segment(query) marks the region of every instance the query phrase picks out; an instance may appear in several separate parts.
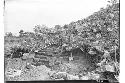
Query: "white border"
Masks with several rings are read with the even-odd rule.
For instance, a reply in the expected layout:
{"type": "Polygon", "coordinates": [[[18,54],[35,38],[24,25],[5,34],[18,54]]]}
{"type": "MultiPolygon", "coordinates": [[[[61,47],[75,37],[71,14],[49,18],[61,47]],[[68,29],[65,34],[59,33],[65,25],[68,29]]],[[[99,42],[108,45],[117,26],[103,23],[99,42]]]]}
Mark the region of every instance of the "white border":
{"type": "Polygon", "coordinates": [[[0,66],[1,64],[0,69],[0,83],[4,83],[4,29],[3,18],[4,20],[3,15],[3,9],[4,5],[3,2],[5,1],[1,0],[0,1],[0,66]]]}
{"type": "MultiPolygon", "coordinates": [[[[124,12],[125,8],[124,10],[125,6],[125,4],[122,3],[125,3],[125,0],[120,0],[120,83],[124,83],[125,81],[125,62],[124,64],[125,58],[125,51],[124,53],[125,49],[125,26],[124,28],[125,24],[125,20],[124,22],[125,17],[124,19],[125,15],[125,10],[124,12]]],[[[3,16],[3,13],[4,9],[3,11],[4,3],[3,5],[4,0],[0,0],[0,66],[1,64],[0,69],[0,83],[4,83],[4,27],[3,18],[4,20],[3,16]]]]}

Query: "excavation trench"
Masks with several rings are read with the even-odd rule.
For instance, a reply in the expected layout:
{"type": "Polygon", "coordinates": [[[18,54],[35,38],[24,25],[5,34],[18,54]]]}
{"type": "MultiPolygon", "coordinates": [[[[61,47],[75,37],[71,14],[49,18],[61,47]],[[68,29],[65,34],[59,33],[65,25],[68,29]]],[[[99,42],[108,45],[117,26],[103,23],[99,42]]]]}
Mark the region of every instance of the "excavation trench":
{"type": "MultiPolygon", "coordinates": [[[[24,56],[22,56],[22,55],[18,57],[15,56],[17,55],[14,55],[13,59],[12,57],[12,62],[14,58],[17,59],[16,61],[18,62],[15,62],[13,63],[15,64],[11,64],[11,65],[16,66],[15,63],[19,64],[19,65],[21,64],[23,65],[23,69],[25,69],[22,71],[28,70],[31,71],[34,66],[37,67],[43,66],[43,65],[47,67],[47,69],[51,70],[53,73],[53,71],[60,72],[65,72],[71,75],[75,75],[74,76],[81,74],[86,74],[84,73],[89,72],[95,69],[96,68],[96,64],[94,63],[93,58],[99,58],[93,55],[89,55],[86,51],[85,53],[85,49],[82,50],[79,48],[75,49],[74,49],[70,51],[66,51],[61,54],[60,57],[52,56],[53,55],[48,55],[44,52],[43,54],[43,51],[41,55],[41,53],[27,54],[28,55],[25,59],[19,58],[24,56]],[[69,60],[69,57],[71,57],[71,52],[72,54],[73,60],[69,60]],[[31,64],[27,66],[27,63],[29,64],[31,64]],[[19,63],[18,60],[19,59],[20,62],[19,63]],[[33,65],[33,67],[31,66],[30,65],[33,65]],[[32,56],[34,57],[31,57],[32,56]]],[[[41,77],[43,74],[42,74],[43,72],[46,76],[46,77],[48,76],[47,72],[42,71],[41,69],[40,71],[36,71],[36,72],[40,72],[41,74],[40,73],[41,77]]],[[[17,50],[17,53],[15,52],[14,54],[18,54],[18,52],[21,53],[19,52],[23,52],[23,54],[26,54],[27,51],[21,50],[17,50]]],[[[20,77],[23,79],[25,78],[20,77]]],[[[29,79],[28,77],[27,79],[29,79]]],[[[41,79],[42,81],[42,78],[41,79]]]]}

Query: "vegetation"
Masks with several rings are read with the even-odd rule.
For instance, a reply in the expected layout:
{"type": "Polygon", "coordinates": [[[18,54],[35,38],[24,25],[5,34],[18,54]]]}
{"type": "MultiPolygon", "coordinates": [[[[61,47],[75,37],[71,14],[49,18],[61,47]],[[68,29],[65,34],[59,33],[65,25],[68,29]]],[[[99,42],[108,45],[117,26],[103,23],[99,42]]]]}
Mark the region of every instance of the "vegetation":
{"type": "MultiPolygon", "coordinates": [[[[48,27],[44,25],[40,26],[40,25],[35,26],[34,31],[35,32],[26,32],[22,30],[19,31],[20,35],[18,36],[13,36],[11,32],[5,36],[5,61],[8,69],[8,66],[13,69],[13,68],[7,65],[13,61],[17,61],[18,65],[23,63],[20,61],[27,62],[24,64],[26,64],[24,68],[20,69],[22,72],[27,74],[26,76],[32,75],[29,78],[37,74],[28,74],[30,73],[34,73],[35,71],[40,74],[37,79],[43,80],[41,76],[41,72],[46,73],[42,70],[40,70],[37,68],[42,67],[42,68],[39,69],[42,69],[44,65],[49,68],[49,72],[47,71],[46,77],[51,80],[55,79],[60,80],[58,79],[68,80],[72,79],[77,80],[94,79],[92,80],[102,80],[106,79],[110,81],[118,81],[117,77],[119,76],[120,49],[119,46],[119,31],[120,27],[119,20],[119,3],[114,3],[114,1],[112,5],[108,5],[105,9],[103,8],[99,11],[84,19],[76,21],[77,22],[72,22],[69,24],[65,24],[64,26],[56,25],[56,26],[52,28],[48,28],[48,27]],[[60,72],[64,72],[66,73],[61,73],[61,77],[57,77],[60,76],[60,72]],[[15,58],[21,60],[19,61],[15,60],[15,58]],[[24,54],[27,58],[24,59],[24,54]],[[53,71],[59,73],[52,73],[53,71]],[[72,77],[75,76],[77,77],[72,77]]],[[[20,80],[24,76],[19,76],[17,77],[18,79],[11,77],[11,79],[10,79],[6,76],[7,80],[20,80]]],[[[33,79],[28,79],[26,80],[30,80],[36,79],[37,75],[36,77],[33,77],[33,79]]],[[[17,64],[10,64],[15,66],[17,64]]]]}

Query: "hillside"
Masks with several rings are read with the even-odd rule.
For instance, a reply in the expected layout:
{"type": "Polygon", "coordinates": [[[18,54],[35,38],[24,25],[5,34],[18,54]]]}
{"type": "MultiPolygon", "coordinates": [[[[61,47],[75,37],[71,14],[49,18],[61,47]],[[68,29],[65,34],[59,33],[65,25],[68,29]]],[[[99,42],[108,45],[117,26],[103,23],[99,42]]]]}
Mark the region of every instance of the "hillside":
{"type": "Polygon", "coordinates": [[[107,6],[104,10],[104,8],[100,9],[100,11],[96,12],[84,19],[79,20],[75,22],[71,22],[70,24],[65,24],[64,26],[56,25],[52,28],[48,28],[47,26],[42,25],[38,25],[34,27],[34,32],[28,32],[20,31],[20,35],[18,36],[6,35],[5,38],[5,47],[4,45],[5,51],[4,55],[5,57],[5,66],[6,74],[5,72],[6,80],[36,80],[34,79],[41,80],[72,80],[70,79],[77,80],[87,80],[85,79],[92,80],[101,80],[118,81],[117,77],[119,76],[120,49],[119,40],[120,36],[119,31],[120,33],[119,8],[120,3],[118,3],[107,6]],[[16,71],[20,71],[22,72],[17,75],[16,71]],[[22,76],[27,76],[27,78],[26,79],[22,76]],[[42,68],[46,70],[46,71],[41,70],[42,68]],[[15,69],[15,74],[12,73],[15,69]],[[45,77],[42,77],[44,73],[45,77]],[[62,73],[60,75],[60,72],[64,72],[62,73]]]}

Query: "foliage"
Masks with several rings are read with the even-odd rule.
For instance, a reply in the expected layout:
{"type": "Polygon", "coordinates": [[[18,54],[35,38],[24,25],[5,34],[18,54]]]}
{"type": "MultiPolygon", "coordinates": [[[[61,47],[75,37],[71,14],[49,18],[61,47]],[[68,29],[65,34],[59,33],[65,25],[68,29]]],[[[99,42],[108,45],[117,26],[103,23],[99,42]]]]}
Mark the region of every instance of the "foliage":
{"type": "Polygon", "coordinates": [[[14,36],[13,35],[11,32],[7,32],[5,35],[5,36],[10,37],[14,36]]]}
{"type": "MultiPolygon", "coordinates": [[[[38,25],[34,27],[34,32],[25,32],[22,30],[20,30],[20,36],[5,36],[5,55],[10,55],[12,56],[8,58],[20,58],[22,57],[24,53],[28,53],[30,56],[33,52],[35,55],[33,58],[33,64],[38,67],[46,63],[46,67],[48,64],[50,68],[68,73],[72,72],[71,74],[75,73],[79,74],[80,72],[85,71],[83,65],[78,64],[74,63],[71,61],[74,65],[78,65],[76,66],[71,67],[72,65],[68,66],[67,66],[70,62],[64,60],[65,57],[74,57],[79,56],[77,57],[83,56],[86,60],[87,65],[91,65],[88,67],[94,67],[96,66],[95,70],[99,72],[97,73],[90,73],[90,75],[94,77],[94,76],[98,75],[101,71],[99,70],[103,70],[103,73],[109,72],[113,71],[108,69],[109,68],[114,70],[114,72],[118,72],[119,70],[119,66],[118,68],[120,53],[119,55],[120,50],[119,46],[119,32],[120,28],[119,19],[119,3],[112,2],[114,3],[110,5],[109,5],[105,8],[100,9],[100,11],[96,12],[90,16],[84,19],[79,20],[75,22],[71,22],[70,24],[66,24],[63,26],[57,25],[56,24],[54,28],[48,28],[47,26],[43,25],[38,25]],[[77,49],[81,49],[82,53],[77,54],[77,49]],[[67,65],[62,64],[62,61],[65,61],[67,65]],[[44,60],[43,57],[47,57],[44,60]],[[58,58],[60,62],[58,64],[58,58]],[[60,59],[62,56],[63,60],[60,59]],[[73,54],[73,56],[70,55],[73,54]]],[[[36,73],[34,72],[40,73],[36,70],[31,70],[31,72],[36,73]]],[[[91,71],[87,71],[89,72],[93,71],[92,69],[91,71]]],[[[40,76],[44,74],[39,73],[41,74],[40,76]]]]}

